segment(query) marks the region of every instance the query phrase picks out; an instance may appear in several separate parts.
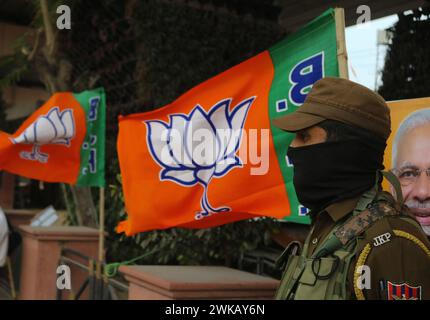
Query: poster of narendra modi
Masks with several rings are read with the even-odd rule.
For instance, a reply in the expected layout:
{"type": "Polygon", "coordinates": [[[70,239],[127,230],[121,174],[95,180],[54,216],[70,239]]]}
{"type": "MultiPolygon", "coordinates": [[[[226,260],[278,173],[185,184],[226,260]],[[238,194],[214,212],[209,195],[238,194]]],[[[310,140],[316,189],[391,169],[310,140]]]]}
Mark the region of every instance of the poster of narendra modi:
{"type": "MultiPolygon", "coordinates": [[[[392,132],[387,142],[387,148],[385,154],[384,162],[386,170],[391,170],[399,179],[405,203],[411,210],[427,235],[430,236],[430,98],[419,98],[387,102],[391,111],[392,132]]],[[[384,188],[393,192],[393,188],[386,183],[384,188]]]]}

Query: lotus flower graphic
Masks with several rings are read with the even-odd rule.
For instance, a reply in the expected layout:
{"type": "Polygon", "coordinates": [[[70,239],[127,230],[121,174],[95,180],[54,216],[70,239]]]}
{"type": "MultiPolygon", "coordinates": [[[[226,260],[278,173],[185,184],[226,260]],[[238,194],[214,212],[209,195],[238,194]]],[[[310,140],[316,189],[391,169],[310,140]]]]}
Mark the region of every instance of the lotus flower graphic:
{"type": "Polygon", "coordinates": [[[45,115],[40,116],[17,137],[11,139],[14,144],[33,144],[32,152],[23,151],[20,153],[20,157],[27,160],[38,161],[45,164],[48,161],[49,155],[40,151],[40,146],[47,144],[62,144],[68,147],[70,146],[71,141],[75,135],[75,124],[72,109],[66,109],[61,112],[58,107],[54,107],[45,115]]]}
{"type": "Polygon", "coordinates": [[[189,187],[198,184],[203,185],[203,193],[200,204],[202,210],[195,215],[195,219],[198,220],[219,212],[231,211],[229,207],[214,208],[210,203],[208,197],[208,187],[213,177],[220,178],[236,167],[242,167],[241,159],[235,154],[239,148],[242,136],[242,132],[249,109],[256,97],[251,97],[239,103],[230,111],[231,99],[224,99],[218,102],[206,112],[198,103],[189,114],[170,114],[168,123],[159,120],[143,121],[147,126],[147,143],[152,157],[161,166],[160,180],[170,180],[180,185],[189,187]]]}

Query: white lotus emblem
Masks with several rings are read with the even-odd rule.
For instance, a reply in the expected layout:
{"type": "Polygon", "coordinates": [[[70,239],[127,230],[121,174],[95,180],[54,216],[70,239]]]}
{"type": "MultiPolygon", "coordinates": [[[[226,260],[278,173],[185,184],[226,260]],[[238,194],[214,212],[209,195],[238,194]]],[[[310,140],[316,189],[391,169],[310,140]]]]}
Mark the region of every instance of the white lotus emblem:
{"type": "Polygon", "coordinates": [[[169,116],[171,122],[167,123],[159,120],[145,121],[147,128],[147,142],[152,158],[163,168],[160,172],[160,180],[169,180],[184,186],[192,186],[198,183],[204,188],[200,203],[202,211],[195,214],[195,219],[201,219],[214,213],[230,211],[230,207],[223,207],[215,208],[210,205],[208,197],[208,187],[213,177],[218,178],[222,177],[235,167],[242,167],[242,162],[236,154],[240,145],[243,127],[250,107],[256,97],[251,97],[239,103],[230,111],[231,99],[225,99],[218,102],[207,112],[199,105],[195,106],[189,114],[173,114],[169,116]]]}
{"type": "Polygon", "coordinates": [[[28,160],[37,161],[44,163],[48,162],[49,155],[40,151],[40,146],[47,144],[61,144],[68,147],[75,135],[75,123],[72,109],[66,109],[61,112],[58,107],[54,107],[45,115],[40,116],[17,137],[11,139],[14,144],[34,144],[31,152],[24,151],[20,153],[21,158],[28,160]]]}

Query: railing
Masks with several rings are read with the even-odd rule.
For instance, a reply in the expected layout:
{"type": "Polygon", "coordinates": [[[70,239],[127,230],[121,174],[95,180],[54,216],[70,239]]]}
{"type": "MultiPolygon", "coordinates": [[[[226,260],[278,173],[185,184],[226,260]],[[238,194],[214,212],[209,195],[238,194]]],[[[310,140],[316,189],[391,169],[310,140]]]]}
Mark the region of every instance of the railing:
{"type": "Polygon", "coordinates": [[[60,289],[57,285],[56,300],[63,300],[63,293],[68,292],[69,294],[67,299],[76,300],[81,299],[84,292],[88,289],[88,300],[120,300],[127,299],[128,293],[128,286],[125,282],[120,280],[123,276],[119,271],[115,277],[116,278],[109,278],[104,274],[105,264],[100,262],[72,249],[62,248],[58,266],[65,265],[77,268],[88,274],[78,288],[71,288],[70,290],[60,289]]]}

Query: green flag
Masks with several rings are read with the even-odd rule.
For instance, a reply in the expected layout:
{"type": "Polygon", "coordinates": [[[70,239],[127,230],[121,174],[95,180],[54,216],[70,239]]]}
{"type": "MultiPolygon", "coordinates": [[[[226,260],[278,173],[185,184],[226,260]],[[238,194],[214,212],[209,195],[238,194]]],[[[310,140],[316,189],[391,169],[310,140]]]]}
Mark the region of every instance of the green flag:
{"type": "Polygon", "coordinates": [[[106,120],[106,96],[103,88],[99,88],[93,90],[85,91],[78,94],[74,94],[75,99],[80,103],[86,114],[86,123],[87,131],[81,149],[81,162],[77,185],[82,186],[90,186],[105,187],[105,142],[106,120]]]}

